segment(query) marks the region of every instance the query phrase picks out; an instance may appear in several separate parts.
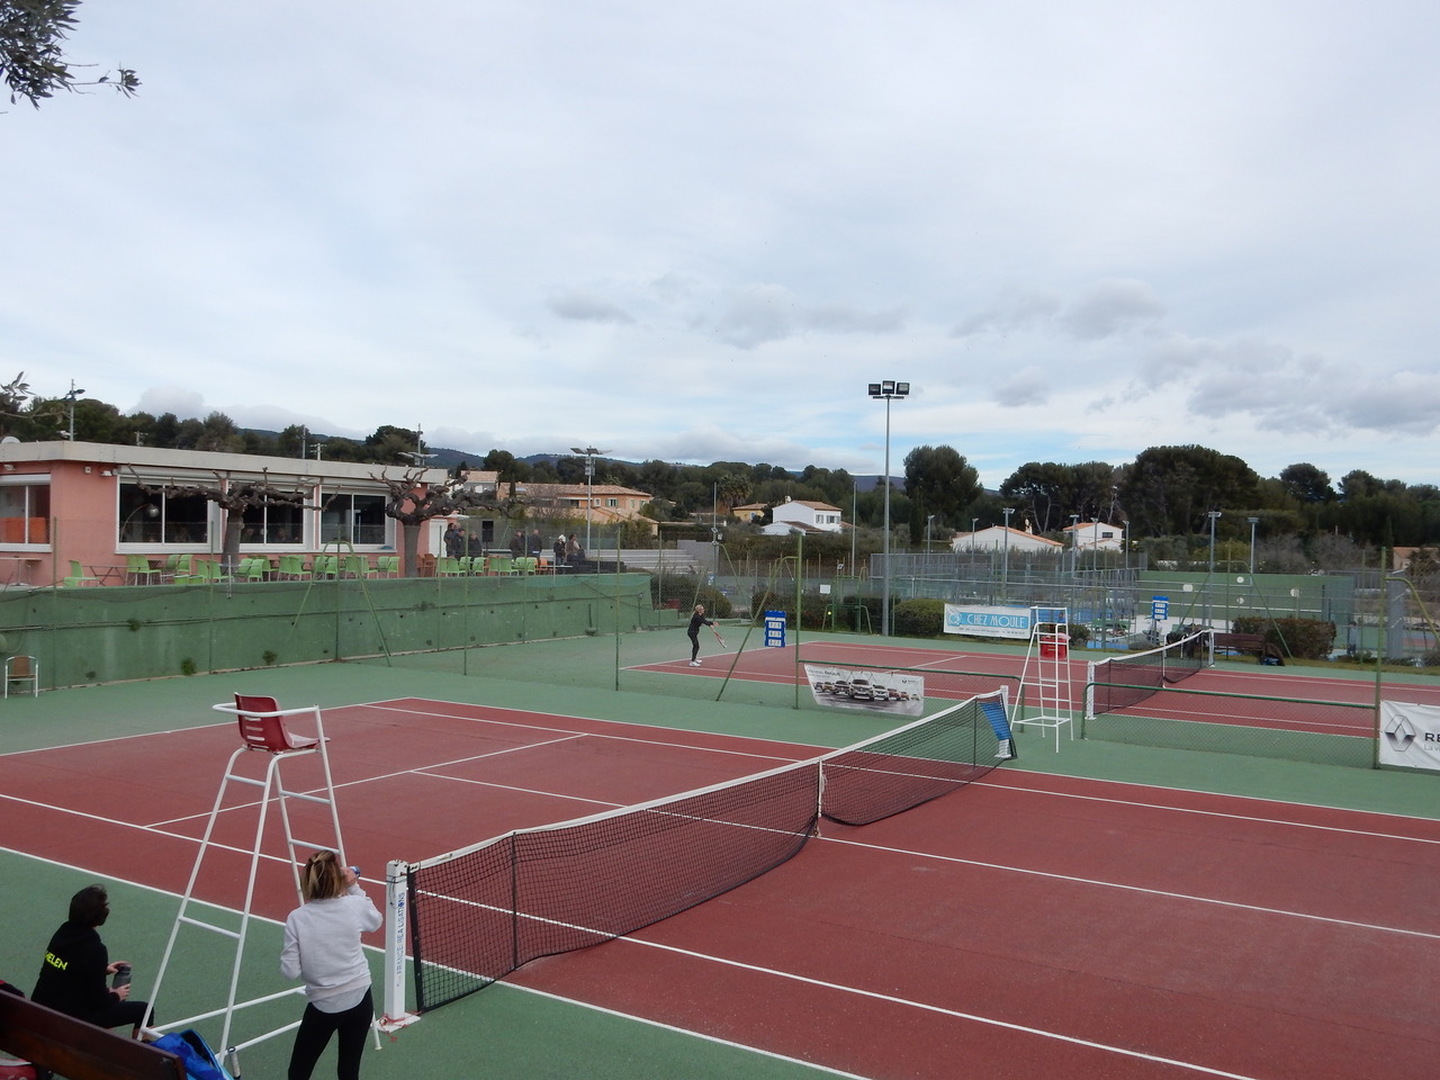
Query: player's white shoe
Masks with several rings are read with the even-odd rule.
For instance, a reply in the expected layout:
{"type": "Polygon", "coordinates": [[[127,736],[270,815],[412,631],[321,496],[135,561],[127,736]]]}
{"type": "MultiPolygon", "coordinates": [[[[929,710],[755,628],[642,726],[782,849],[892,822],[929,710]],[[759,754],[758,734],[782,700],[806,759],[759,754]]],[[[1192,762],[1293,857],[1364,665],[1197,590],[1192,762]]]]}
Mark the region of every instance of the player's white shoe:
{"type": "Polygon", "coordinates": [[[693,660],[690,662],[690,666],[694,666],[696,667],[701,666],[701,662],[698,660],[693,660]]]}

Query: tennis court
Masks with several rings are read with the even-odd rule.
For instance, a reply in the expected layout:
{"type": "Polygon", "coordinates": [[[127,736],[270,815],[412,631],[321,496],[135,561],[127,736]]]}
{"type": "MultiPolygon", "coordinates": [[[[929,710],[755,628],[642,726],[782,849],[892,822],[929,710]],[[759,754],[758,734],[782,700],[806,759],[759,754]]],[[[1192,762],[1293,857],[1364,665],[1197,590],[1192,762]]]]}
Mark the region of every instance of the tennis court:
{"type": "MultiPolygon", "coordinates": [[[[864,827],[824,823],[794,859],[717,898],[613,942],[532,962],[495,986],[434,1011],[365,1063],[367,1076],[449,1076],[480,1070],[514,1076],[676,1077],[849,1075],[874,1078],[979,1076],[1344,1078],[1430,1076],[1440,1043],[1433,1026],[1440,919],[1428,902],[1440,864],[1440,802],[1433,777],[1266,762],[1263,769],[1201,754],[1077,742],[1055,756],[1032,751],[954,793],[864,827]]],[[[566,820],[773,769],[880,730],[881,718],[409,671],[365,665],[331,665],[57,694],[7,704],[8,740],[0,762],[6,876],[4,918],[17,932],[4,947],[5,975],[23,986],[69,892],[97,875],[126,885],[105,936],[112,952],[137,951],[137,983],[169,926],[235,732],[207,707],[237,690],[323,705],[348,853],[378,901],[384,863],[430,857],[515,828],[566,820]]],[[[223,907],[238,903],[254,819],[239,807],[222,822],[223,854],[200,882],[203,898],[223,907]]],[[[893,667],[1019,665],[1018,656],[903,649],[847,638],[832,643],[893,667]]],[[[590,640],[504,650],[513,662],[565,665],[569,677],[607,644],[590,640]]],[[[655,640],[649,666],[664,680],[714,679],[722,657],[688,670],[674,641],[655,640]]],[[[295,903],[287,870],[278,856],[263,869],[257,909],[277,920],[295,903]]],[[[246,1074],[279,1075],[289,1046],[285,1037],[247,1052],[246,1074]]],[[[247,974],[263,990],[280,988],[273,945],[247,974]]],[[[205,993],[205,956],[197,954],[180,992],[205,993]]],[[[754,661],[781,669],[782,649],[754,653],[754,661]]]]}

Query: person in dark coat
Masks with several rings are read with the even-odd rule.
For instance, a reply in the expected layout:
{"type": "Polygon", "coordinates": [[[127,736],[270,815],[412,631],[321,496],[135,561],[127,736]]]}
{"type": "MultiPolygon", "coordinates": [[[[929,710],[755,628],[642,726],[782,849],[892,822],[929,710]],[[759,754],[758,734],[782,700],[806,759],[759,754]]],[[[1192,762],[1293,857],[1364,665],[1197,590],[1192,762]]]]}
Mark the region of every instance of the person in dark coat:
{"type": "Polygon", "coordinates": [[[138,1035],[148,1009],[147,1002],[131,1000],[129,983],[114,988],[107,985],[107,979],[121,966],[129,967],[126,961],[111,961],[97,929],[106,922],[109,912],[108,894],[104,886],[96,884],[83,888],[71,898],[68,918],[50,938],[31,1000],[83,1021],[105,1028],[131,1025],[133,1034],[138,1035]]]}

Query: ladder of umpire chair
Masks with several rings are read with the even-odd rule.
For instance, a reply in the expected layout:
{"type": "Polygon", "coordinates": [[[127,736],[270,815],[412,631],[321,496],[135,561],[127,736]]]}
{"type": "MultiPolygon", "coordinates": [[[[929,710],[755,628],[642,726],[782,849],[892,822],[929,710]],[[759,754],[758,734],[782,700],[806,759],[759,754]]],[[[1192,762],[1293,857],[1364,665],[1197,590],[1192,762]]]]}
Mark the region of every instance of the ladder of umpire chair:
{"type": "Polygon", "coordinates": [[[1069,736],[1073,741],[1072,700],[1069,660],[1068,608],[1031,608],[1031,637],[1021,678],[1022,687],[1032,688],[1038,711],[1035,715],[1025,715],[1015,724],[1018,729],[1030,725],[1055,732],[1055,745],[1058,753],[1061,727],[1069,727],[1069,736]]]}
{"type": "Polygon", "coordinates": [[[243,742],[229,759],[155,981],[151,1002],[157,999],[181,926],[190,926],[234,940],[235,950],[225,1007],[165,1025],[170,1028],[191,1026],[197,1021],[224,1014],[224,1024],[217,1054],[233,1056],[237,1048],[229,1042],[235,1009],[303,992],[299,987],[241,1003],[236,998],[267,819],[272,802],[278,805],[298,901],[302,902],[299,850],[334,850],[343,858],[344,853],[322,718],[318,706],[280,710],[273,699],[236,696],[236,704],[214,704],[214,710],[237,716],[243,742]],[[189,914],[194,892],[205,858],[212,847],[212,835],[232,785],[260,787],[254,843],[249,853],[249,876],[237,931],[189,914]],[[293,799],[327,806],[333,842],[316,842],[295,837],[288,804],[293,799]],[[303,756],[318,756],[324,779],[323,795],[286,789],[281,775],[282,761],[303,756]],[[314,716],[315,737],[294,737],[285,728],[286,717],[314,716]],[[257,752],[267,756],[263,779],[241,774],[240,761],[257,752]]]}

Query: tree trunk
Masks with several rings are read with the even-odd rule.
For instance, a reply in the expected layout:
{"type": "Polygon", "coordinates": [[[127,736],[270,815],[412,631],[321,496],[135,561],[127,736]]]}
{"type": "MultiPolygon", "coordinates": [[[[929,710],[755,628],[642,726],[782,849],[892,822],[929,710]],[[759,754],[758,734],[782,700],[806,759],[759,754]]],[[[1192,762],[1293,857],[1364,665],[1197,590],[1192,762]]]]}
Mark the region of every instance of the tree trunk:
{"type": "Polygon", "coordinates": [[[402,576],[408,578],[418,576],[418,550],[421,525],[417,523],[402,521],[401,525],[404,548],[402,576]]]}
{"type": "Polygon", "coordinates": [[[239,551],[243,522],[243,514],[238,510],[227,510],[226,515],[222,551],[222,566],[225,574],[233,576],[238,566],[239,558],[239,551]]]}

